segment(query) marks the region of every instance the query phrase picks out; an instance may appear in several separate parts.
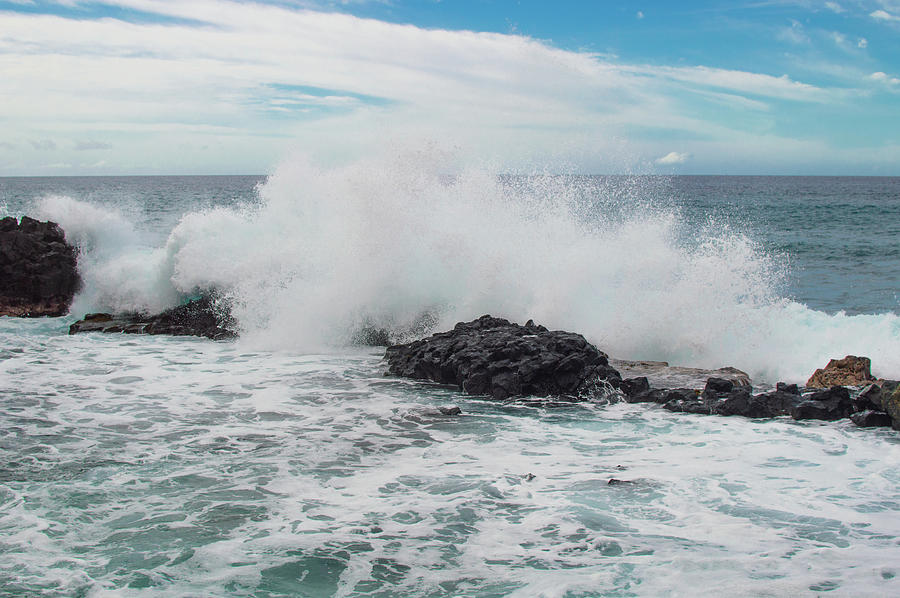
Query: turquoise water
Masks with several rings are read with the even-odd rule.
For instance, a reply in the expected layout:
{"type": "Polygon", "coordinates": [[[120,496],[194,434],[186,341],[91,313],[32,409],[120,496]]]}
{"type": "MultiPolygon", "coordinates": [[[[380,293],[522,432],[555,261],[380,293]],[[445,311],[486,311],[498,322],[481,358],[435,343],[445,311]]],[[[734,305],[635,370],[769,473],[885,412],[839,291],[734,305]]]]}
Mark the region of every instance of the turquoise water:
{"type": "MultiPolygon", "coordinates": [[[[276,256],[300,250],[294,209],[328,233],[351,229],[328,250],[356,246],[367,227],[348,220],[338,205],[320,212],[284,190],[292,178],[278,175],[257,197],[258,178],[102,180],[0,180],[1,204],[56,211],[81,240],[98,285],[107,279],[122,288],[121,264],[157,263],[176,291],[202,273],[230,282],[219,256],[253,286],[235,286],[232,298],[245,302],[243,338],[231,343],[203,339],[65,334],[73,318],[0,321],[0,595],[71,596],[769,596],[802,595],[884,596],[900,592],[896,555],[900,541],[900,438],[893,430],[862,430],[847,422],[821,423],[682,415],[647,406],[587,404],[553,408],[487,402],[446,388],[383,377],[382,351],[333,343],[315,349],[300,342],[317,331],[298,312],[311,312],[341,338],[333,313],[384,293],[364,276],[381,262],[354,251],[341,259],[277,261],[276,256]],[[99,233],[111,208],[134,234],[126,239],[99,233]],[[362,262],[345,277],[322,277],[315,268],[327,263],[337,272],[362,262]],[[258,321],[249,316],[262,305],[278,316],[258,321]],[[251,203],[239,212],[221,211],[243,196],[251,203]],[[281,280],[252,277],[262,263],[281,280]],[[459,405],[460,417],[442,416],[436,407],[459,405]],[[314,285],[328,301],[320,302],[297,282],[314,285]],[[40,203],[51,192],[77,202],[40,203]],[[350,298],[324,291],[344,287],[350,298]],[[249,287],[266,301],[250,302],[249,287]],[[180,220],[199,206],[203,214],[180,220]]],[[[898,207],[895,179],[658,179],[647,185],[591,180],[608,226],[624,222],[613,237],[555,215],[543,224],[564,237],[541,237],[527,226],[535,211],[507,223],[544,254],[553,246],[557,286],[577,272],[592,273],[599,255],[580,263],[582,253],[627,244],[626,268],[602,270],[604,284],[565,287],[596,298],[594,310],[635,288],[653,296],[651,279],[630,274],[639,264],[658,275],[676,259],[702,256],[659,291],[687,318],[689,346],[662,347],[673,355],[713,356],[718,351],[795,365],[784,354],[820,360],[807,343],[760,351],[744,328],[716,328],[719,317],[762,313],[794,335],[851,343],[851,334],[883,353],[882,368],[900,345],[890,327],[897,302],[883,276],[899,266],[888,258],[895,249],[890,221],[898,207]],[[741,303],[754,276],[784,274],[772,302],[741,303]],[[704,326],[734,334],[726,346],[703,336],[704,326]],[[870,263],[858,250],[880,242],[884,261],[870,263]],[[735,303],[710,312],[704,295],[735,303]],[[825,228],[842,213],[846,234],[825,228]],[[797,192],[779,200],[774,191],[786,187],[797,192]],[[634,203],[653,205],[636,219],[634,203]],[[726,236],[698,232],[727,226],[726,236]],[[844,272],[859,278],[838,288],[844,272]],[[882,224],[871,234],[873,213],[882,224]],[[673,236],[661,243],[649,233],[673,236]]],[[[518,273],[541,268],[540,261],[516,262],[490,201],[480,211],[504,243],[468,243],[464,229],[452,229],[453,250],[468,252],[471,267],[501,264],[518,273]]],[[[363,244],[370,255],[398,257],[390,248],[413,244],[373,209],[364,222],[383,232],[363,244]]],[[[403,274],[430,281],[441,251],[416,241],[431,261],[404,263],[403,274]]],[[[448,270],[453,286],[424,299],[445,298],[452,318],[463,310],[462,278],[448,270]]],[[[397,298],[367,315],[384,318],[416,303],[408,288],[395,286],[397,298]]],[[[591,339],[612,354],[623,340],[611,331],[591,339]]],[[[650,328],[632,320],[620,301],[618,319],[646,337],[650,328]]],[[[125,295],[93,290],[90,301],[125,301],[125,295]]],[[[447,224],[431,225],[411,205],[419,230],[439,231],[447,224]]],[[[583,184],[565,186],[581,206],[589,194],[583,184]]],[[[680,332],[667,318],[649,323],[669,336],[680,332]]],[[[535,290],[529,307],[555,317],[542,298],[535,290]]],[[[471,294],[500,300],[491,287],[472,284],[471,294]]],[[[585,295],[564,307],[581,318],[585,295]]],[[[396,286],[390,267],[376,273],[396,286]]],[[[303,239],[328,242],[307,228],[303,239]]],[[[155,269],[143,289],[162,280],[155,269]]],[[[384,190],[373,183],[367,197],[384,190]]]]}

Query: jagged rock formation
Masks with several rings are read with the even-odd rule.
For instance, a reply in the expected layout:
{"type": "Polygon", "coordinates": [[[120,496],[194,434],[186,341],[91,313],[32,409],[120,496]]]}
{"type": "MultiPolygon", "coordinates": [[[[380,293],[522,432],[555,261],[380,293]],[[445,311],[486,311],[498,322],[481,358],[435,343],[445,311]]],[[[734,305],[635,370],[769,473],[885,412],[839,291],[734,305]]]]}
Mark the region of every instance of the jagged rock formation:
{"type": "Polygon", "coordinates": [[[388,347],[385,356],[388,363],[388,374],[455,385],[468,394],[487,395],[499,400],[521,396],[554,397],[570,399],[588,399],[598,396],[604,386],[618,387],[621,381],[619,373],[609,365],[607,355],[586,341],[582,335],[560,331],[551,331],[530,321],[523,326],[486,315],[471,322],[457,324],[453,330],[410,343],[388,347]]]}
{"type": "Polygon", "coordinates": [[[63,231],[56,223],[39,221],[25,216],[20,221],[12,217],[0,218],[0,315],[26,317],[61,316],[66,314],[80,285],[80,280],[77,270],[77,253],[74,247],[67,243],[63,231]]]}

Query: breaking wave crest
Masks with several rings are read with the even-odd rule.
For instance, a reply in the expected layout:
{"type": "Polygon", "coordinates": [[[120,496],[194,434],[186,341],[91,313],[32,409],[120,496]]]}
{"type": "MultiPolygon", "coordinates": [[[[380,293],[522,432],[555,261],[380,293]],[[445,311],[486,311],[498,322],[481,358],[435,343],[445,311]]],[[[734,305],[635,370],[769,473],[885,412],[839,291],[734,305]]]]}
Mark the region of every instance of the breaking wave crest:
{"type": "Polygon", "coordinates": [[[349,343],[361,328],[386,329],[396,341],[487,313],[519,321],[531,318],[548,326],[580,332],[606,352],[620,358],[665,360],[674,364],[706,367],[737,366],[759,379],[801,381],[829,358],[853,353],[871,356],[876,375],[900,377],[900,318],[895,314],[863,315],[825,314],[784,297],[780,290],[788,273],[784,259],[763,250],[745,235],[711,221],[701,228],[688,226],[675,205],[639,176],[609,187],[598,179],[560,176],[498,177],[489,169],[470,169],[448,177],[442,156],[423,150],[366,158],[345,166],[323,169],[302,158],[286,161],[258,190],[258,199],[246,204],[185,214],[160,248],[144,244],[126,219],[70,198],[46,197],[39,207],[43,216],[58,221],[82,249],[81,266],[86,284],[72,311],[121,310],[157,311],[204,290],[216,289],[231,301],[245,344],[316,351],[349,343]]]}

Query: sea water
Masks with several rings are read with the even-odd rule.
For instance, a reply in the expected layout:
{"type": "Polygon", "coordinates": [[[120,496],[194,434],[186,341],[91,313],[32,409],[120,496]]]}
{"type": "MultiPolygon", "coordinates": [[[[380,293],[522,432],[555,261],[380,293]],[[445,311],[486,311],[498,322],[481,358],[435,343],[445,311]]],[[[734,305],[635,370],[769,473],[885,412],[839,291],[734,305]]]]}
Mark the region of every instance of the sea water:
{"type": "Polygon", "coordinates": [[[66,319],[0,319],[0,594],[50,596],[767,596],[806,595],[885,596],[900,593],[900,438],[893,430],[862,430],[850,424],[707,417],[671,413],[654,406],[582,404],[554,408],[469,398],[445,387],[384,377],[383,351],[351,344],[361,325],[384,327],[399,341],[487,313],[579,332],[615,358],[665,359],[677,366],[740,367],[761,384],[802,381],[830,358],[852,353],[871,356],[875,374],[900,379],[900,322],[896,282],[900,277],[900,180],[890,178],[497,176],[486,169],[450,173],[425,158],[374,158],[334,169],[288,161],[270,177],[0,178],[0,203],[5,213],[55,219],[78,246],[85,285],[66,319]],[[163,309],[213,287],[232,304],[242,337],[234,342],[124,335],[66,335],[68,324],[88,310],[163,309]],[[436,407],[459,405],[462,416],[442,416],[436,407]]]}

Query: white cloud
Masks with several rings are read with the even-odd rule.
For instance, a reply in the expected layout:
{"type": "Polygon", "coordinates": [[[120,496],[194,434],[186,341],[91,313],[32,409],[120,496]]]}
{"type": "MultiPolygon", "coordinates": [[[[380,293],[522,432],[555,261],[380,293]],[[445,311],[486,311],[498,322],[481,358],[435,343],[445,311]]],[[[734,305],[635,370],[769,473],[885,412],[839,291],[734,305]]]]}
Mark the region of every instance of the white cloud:
{"type": "Polygon", "coordinates": [[[645,16],[643,12],[644,11],[637,11],[636,16],[637,19],[643,19],[645,16]]]}
{"type": "Polygon", "coordinates": [[[661,165],[674,165],[686,163],[689,159],[690,155],[686,153],[681,153],[672,151],[654,161],[661,165]]]}
{"type": "Polygon", "coordinates": [[[806,44],[810,43],[810,38],[806,33],[802,24],[796,20],[792,20],[790,26],[781,28],[778,33],[778,38],[797,45],[806,44]]]}
{"type": "Polygon", "coordinates": [[[890,85],[895,85],[900,84],[900,78],[890,76],[883,72],[875,72],[868,76],[871,80],[890,85]]]}
{"type": "Polygon", "coordinates": [[[896,22],[900,21],[900,17],[887,12],[887,11],[879,9],[870,13],[870,17],[878,20],[890,22],[896,22]]]}
{"type": "Polygon", "coordinates": [[[830,10],[839,14],[847,11],[839,3],[831,1],[827,1],[829,2],[825,2],[825,6],[830,10]]]}
{"type": "Polygon", "coordinates": [[[749,95],[808,102],[823,102],[841,93],[791,80],[786,74],[779,77],[763,74],[701,66],[689,67],[666,67],[622,66],[623,71],[646,75],[656,78],[667,78],[684,83],[728,90],[734,93],[744,93],[749,95]]]}
{"type": "MultiPolygon", "coordinates": [[[[814,86],[782,76],[699,66],[673,67],[622,63],[612,56],[562,50],[525,36],[418,28],[335,13],[217,0],[110,0],[121,6],[178,19],[170,23],[137,23],[6,12],[0,20],[0,67],[5,87],[17,93],[0,95],[0,111],[6,120],[4,135],[12,139],[57,139],[61,158],[80,165],[84,156],[63,155],[100,139],[115,138],[117,155],[108,157],[109,166],[172,169],[172,164],[201,170],[209,163],[244,172],[264,170],[292,146],[336,153],[351,145],[380,144],[386,131],[447,138],[512,163],[536,148],[567,146],[577,131],[583,146],[605,151],[597,142],[636,127],[728,142],[741,130],[748,111],[765,116],[774,100],[824,104],[844,101],[847,91],[814,86]],[[695,107],[715,103],[717,115],[705,115],[695,107]],[[202,158],[195,149],[210,146],[202,158]]],[[[648,141],[636,162],[668,151],[648,141]]]]}
{"type": "Polygon", "coordinates": [[[865,38],[859,38],[857,45],[858,48],[864,49],[868,47],[868,40],[865,38]]]}

